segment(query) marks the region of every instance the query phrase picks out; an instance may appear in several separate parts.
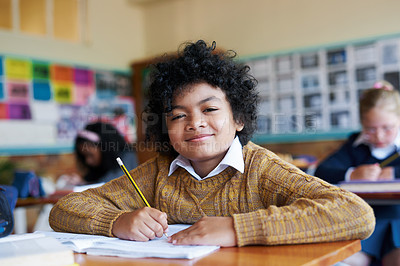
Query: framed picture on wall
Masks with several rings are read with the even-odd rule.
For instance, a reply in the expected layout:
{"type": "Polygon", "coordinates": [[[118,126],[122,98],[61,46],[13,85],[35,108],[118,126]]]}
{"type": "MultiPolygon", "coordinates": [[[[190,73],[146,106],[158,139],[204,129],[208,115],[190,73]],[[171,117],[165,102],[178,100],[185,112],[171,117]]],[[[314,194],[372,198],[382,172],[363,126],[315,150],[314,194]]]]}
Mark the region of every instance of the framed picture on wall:
{"type": "Polygon", "coordinates": [[[322,105],[322,97],[321,93],[316,93],[312,94],[304,95],[304,108],[320,108],[322,105]]]}
{"type": "Polygon", "coordinates": [[[277,73],[281,73],[282,74],[287,73],[292,71],[293,67],[292,56],[290,55],[286,55],[288,56],[280,56],[276,58],[275,63],[275,68],[277,73]]]}
{"type": "Polygon", "coordinates": [[[268,73],[259,80],[259,86],[260,96],[269,100],[260,110],[260,115],[264,115],[268,112],[272,114],[268,119],[264,117],[259,120],[259,124],[267,134],[290,134],[297,130],[299,132],[310,132],[314,130],[321,132],[327,132],[331,130],[338,129],[351,132],[360,128],[358,116],[358,103],[361,93],[366,89],[371,88],[376,81],[384,79],[393,84],[396,89],[400,89],[400,36],[382,39],[374,39],[324,47],[303,51],[291,51],[286,54],[272,55],[266,55],[262,58],[249,60],[261,65],[258,69],[265,69],[264,73],[268,73]]]}
{"type": "Polygon", "coordinates": [[[341,128],[345,129],[346,128],[350,128],[351,124],[351,120],[350,113],[348,110],[342,110],[338,111],[335,111],[331,112],[330,116],[331,120],[331,124],[330,122],[332,128],[341,128]]]}
{"type": "Polygon", "coordinates": [[[306,74],[301,77],[301,86],[302,88],[304,93],[308,93],[318,91],[319,89],[320,84],[318,72],[313,74],[306,74]]]}
{"type": "Polygon", "coordinates": [[[332,50],[327,52],[327,64],[330,66],[345,64],[347,61],[347,53],[344,47],[340,49],[338,49],[332,50]]]}
{"type": "Polygon", "coordinates": [[[377,59],[376,46],[373,42],[368,44],[355,46],[354,49],[354,58],[355,64],[371,64],[375,63],[377,59]]]}
{"type": "Polygon", "coordinates": [[[322,112],[320,111],[315,111],[313,112],[307,112],[304,117],[304,125],[305,131],[310,133],[318,131],[323,130],[323,119],[322,112]]]}
{"type": "Polygon", "coordinates": [[[372,81],[376,81],[377,79],[377,74],[376,67],[374,66],[365,66],[367,67],[357,68],[356,71],[356,81],[359,82],[372,81]]]}
{"type": "Polygon", "coordinates": [[[383,43],[382,48],[382,63],[385,65],[393,64],[397,64],[399,61],[399,56],[400,58],[399,51],[399,46],[398,41],[396,42],[387,42],[383,43]]]}
{"type": "Polygon", "coordinates": [[[310,54],[305,54],[301,55],[300,60],[301,64],[301,68],[306,69],[313,68],[317,68],[319,65],[319,58],[318,53],[308,53],[310,54]]]}

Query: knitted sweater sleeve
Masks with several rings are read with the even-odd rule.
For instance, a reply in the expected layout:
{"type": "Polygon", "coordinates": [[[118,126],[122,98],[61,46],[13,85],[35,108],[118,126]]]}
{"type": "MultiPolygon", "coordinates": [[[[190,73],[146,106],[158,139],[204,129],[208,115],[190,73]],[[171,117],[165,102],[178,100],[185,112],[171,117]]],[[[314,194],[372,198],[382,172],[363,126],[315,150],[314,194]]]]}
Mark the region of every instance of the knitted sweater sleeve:
{"type": "MultiPolygon", "coordinates": [[[[50,213],[49,220],[50,226],[56,231],[93,234],[112,236],[112,226],[114,221],[122,214],[144,206],[143,202],[126,176],[122,176],[97,188],[91,189],[78,193],[71,193],[59,200],[52,209],[50,213]]],[[[141,185],[140,189],[151,206],[154,200],[154,184],[157,171],[157,157],[149,161],[130,171],[131,175],[139,186],[141,185]]]]}
{"type": "Polygon", "coordinates": [[[375,225],[375,218],[372,208],[358,196],[326,182],[318,178],[308,175],[269,152],[253,156],[249,165],[249,172],[253,172],[252,176],[256,176],[255,180],[248,181],[250,187],[252,182],[258,186],[259,195],[266,207],[252,212],[233,215],[236,233],[239,246],[254,244],[268,245],[321,242],[355,239],[365,239],[373,232],[375,225]]]}

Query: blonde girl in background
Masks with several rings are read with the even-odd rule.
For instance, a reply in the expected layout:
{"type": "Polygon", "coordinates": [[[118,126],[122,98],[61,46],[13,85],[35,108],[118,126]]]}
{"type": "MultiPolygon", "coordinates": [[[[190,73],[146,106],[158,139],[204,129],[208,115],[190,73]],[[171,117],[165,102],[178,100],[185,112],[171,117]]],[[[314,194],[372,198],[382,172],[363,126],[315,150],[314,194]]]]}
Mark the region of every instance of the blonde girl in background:
{"type": "MultiPolygon", "coordinates": [[[[379,164],[400,151],[400,94],[388,81],[377,81],[373,87],[364,91],[361,96],[359,104],[359,114],[363,131],[352,134],[339,150],[320,163],[316,170],[315,175],[331,183],[336,184],[342,181],[359,180],[378,181],[393,180],[400,177],[400,157],[381,167],[379,164]]],[[[400,206],[390,205],[392,206],[373,206],[377,222],[374,233],[367,239],[362,241],[362,252],[358,253],[348,260],[349,265],[380,265],[381,261],[385,265],[400,265],[400,206]]]]}

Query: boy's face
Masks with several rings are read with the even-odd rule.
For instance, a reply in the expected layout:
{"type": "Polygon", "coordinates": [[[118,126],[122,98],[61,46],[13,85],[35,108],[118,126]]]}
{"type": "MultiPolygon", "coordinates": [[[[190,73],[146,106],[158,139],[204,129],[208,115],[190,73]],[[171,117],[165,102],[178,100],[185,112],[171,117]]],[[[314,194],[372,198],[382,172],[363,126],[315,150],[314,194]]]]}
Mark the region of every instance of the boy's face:
{"type": "Polygon", "coordinates": [[[363,131],[367,139],[370,144],[377,148],[383,148],[388,146],[392,144],[396,137],[399,131],[400,123],[400,119],[397,114],[392,111],[385,110],[385,108],[374,108],[369,111],[363,115],[362,121],[363,131]]]}
{"type": "Polygon", "coordinates": [[[174,97],[172,104],[172,110],[166,117],[168,132],[171,144],[176,151],[194,163],[199,162],[208,164],[215,167],[222,160],[236,135],[236,131],[243,130],[243,125],[235,122],[233,116],[230,104],[227,100],[225,93],[219,88],[213,87],[206,83],[200,83],[193,85],[185,90],[180,94],[174,97]]]}

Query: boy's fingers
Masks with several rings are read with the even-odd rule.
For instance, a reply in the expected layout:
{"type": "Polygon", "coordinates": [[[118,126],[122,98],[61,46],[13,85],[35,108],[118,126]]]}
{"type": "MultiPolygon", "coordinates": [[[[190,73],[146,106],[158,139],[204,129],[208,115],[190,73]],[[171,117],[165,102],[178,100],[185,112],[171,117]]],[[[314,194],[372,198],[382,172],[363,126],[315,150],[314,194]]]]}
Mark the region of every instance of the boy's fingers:
{"type": "Polygon", "coordinates": [[[168,228],[168,224],[167,217],[166,213],[160,211],[156,209],[151,209],[150,213],[149,211],[150,216],[162,226],[163,230],[166,230],[168,228]]]}
{"type": "Polygon", "coordinates": [[[151,209],[150,211],[149,209],[149,214],[152,219],[146,222],[146,225],[155,233],[157,237],[162,237],[162,236],[168,229],[167,217],[165,213],[160,211],[156,209],[151,209]]]}

